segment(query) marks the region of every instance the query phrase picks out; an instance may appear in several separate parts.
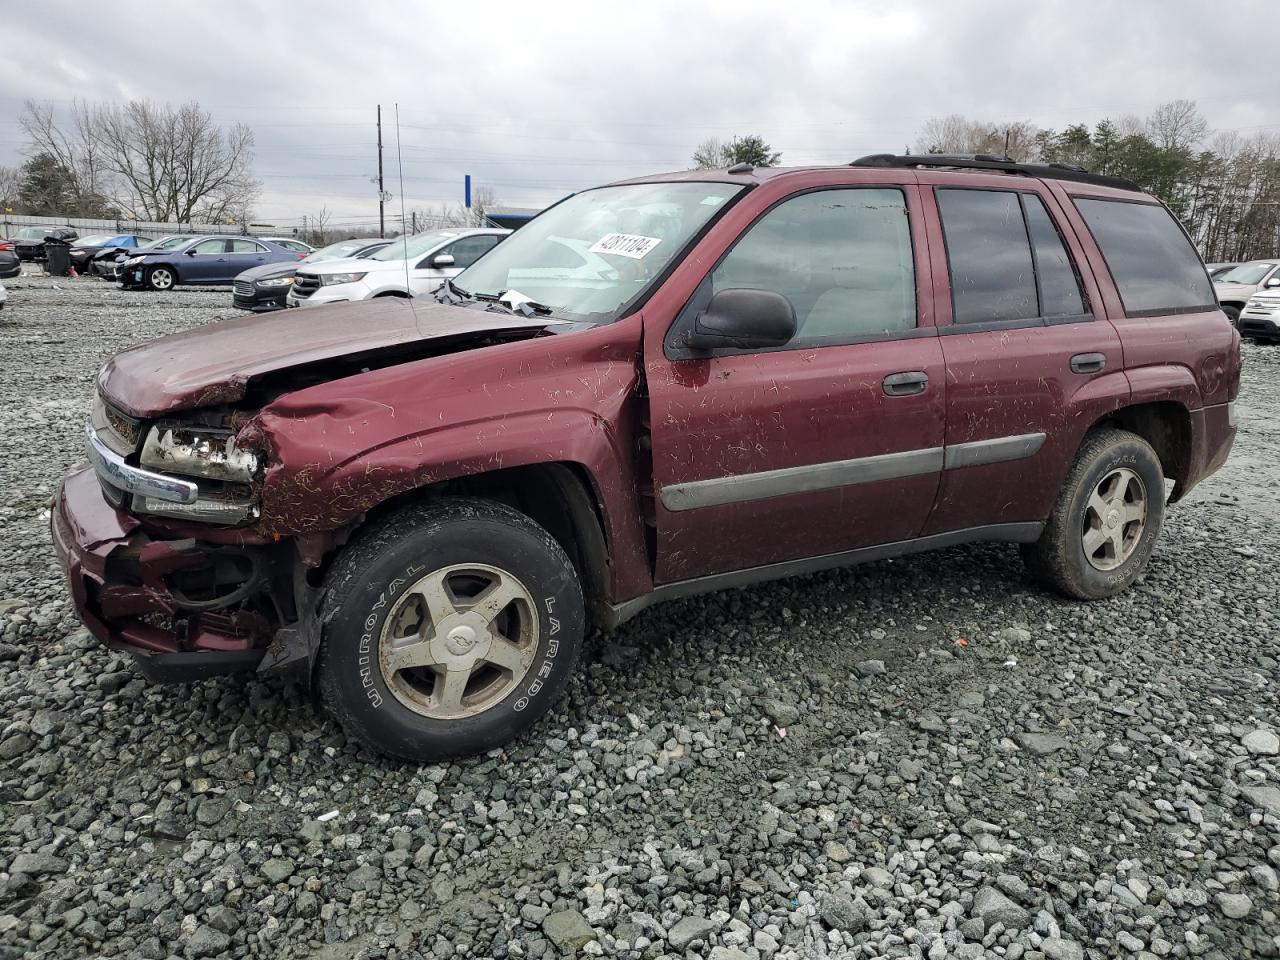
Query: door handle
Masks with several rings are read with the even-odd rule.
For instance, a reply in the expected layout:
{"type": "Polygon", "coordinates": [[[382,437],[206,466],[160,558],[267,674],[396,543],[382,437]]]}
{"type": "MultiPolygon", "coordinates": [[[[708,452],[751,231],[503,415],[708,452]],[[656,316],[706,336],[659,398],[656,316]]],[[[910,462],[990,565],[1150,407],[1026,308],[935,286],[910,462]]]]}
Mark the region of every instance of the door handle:
{"type": "Polygon", "coordinates": [[[883,391],[887,396],[896,397],[914,395],[923,393],[927,387],[928,377],[926,373],[919,371],[909,371],[887,375],[882,382],[883,391]]]}
{"type": "Polygon", "coordinates": [[[1083,353],[1075,355],[1071,358],[1070,365],[1072,372],[1079,374],[1089,374],[1101,372],[1105,368],[1106,360],[1104,353],[1083,353]]]}

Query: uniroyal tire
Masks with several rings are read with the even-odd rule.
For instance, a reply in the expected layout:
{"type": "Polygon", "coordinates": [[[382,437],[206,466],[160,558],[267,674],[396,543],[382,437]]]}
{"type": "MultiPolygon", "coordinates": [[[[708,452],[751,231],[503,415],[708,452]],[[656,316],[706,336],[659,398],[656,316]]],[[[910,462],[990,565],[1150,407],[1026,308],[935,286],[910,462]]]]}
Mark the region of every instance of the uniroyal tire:
{"type": "Polygon", "coordinates": [[[378,752],[412,761],[429,761],[486,751],[512,740],[533,725],[563,695],[581,648],[585,624],[583,595],[577,573],[561,546],[546,530],[513,508],[489,500],[457,497],[402,508],[361,533],[344,550],[327,575],[321,614],[323,629],[318,668],[321,699],[351,738],[378,752]],[[484,617],[477,612],[486,585],[519,593],[489,624],[505,624],[523,640],[501,648],[528,665],[510,669],[480,660],[463,684],[472,700],[456,700],[456,712],[475,711],[468,715],[448,716],[445,661],[452,656],[469,657],[487,642],[497,655],[500,636],[449,623],[484,617]],[[394,665],[405,649],[397,638],[406,619],[411,624],[405,640],[420,651],[442,651],[431,664],[402,670],[394,665]],[[437,619],[427,598],[435,583],[446,583],[448,617],[437,619]],[[459,582],[480,584],[480,595],[458,599],[450,592],[459,582]]]}
{"type": "Polygon", "coordinates": [[[1144,572],[1158,539],[1166,506],[1162,465],[1153,448],[1138,435],[1112,427],[1091,431],[1082,443],[1039,541],[1022,547],[1024,562],[1040,582],[1074,599],[1089,600],[1109,598],[1128,588],[1144,572]],[[1142,519],[1125,521],[1130,512],[1136,517],[1136,501],[1125,503],[1136,490],[1143,495],[1142,519]],[[1089,549],[1099,543],[1096,553],[1089,549]]]}

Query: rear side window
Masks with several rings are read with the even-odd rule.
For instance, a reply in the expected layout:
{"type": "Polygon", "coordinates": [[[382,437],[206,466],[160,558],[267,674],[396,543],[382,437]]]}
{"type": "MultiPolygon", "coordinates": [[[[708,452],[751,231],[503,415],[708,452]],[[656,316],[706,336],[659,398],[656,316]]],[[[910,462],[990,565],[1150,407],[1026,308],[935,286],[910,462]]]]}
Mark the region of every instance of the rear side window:
{"type": "Polygon", "coordinates": [[[1217,309],[1216,297],[1202,262],[1182,229],[1170,213],[1161,205],[1077,197],[1073,200],[1099,246],[1120,294],[1126,312],[1130,317],[1217,309]]]}
{"type": "Polygon", "coordinates": [[[944,229],[953,298],[953,321],[958,324],[1028,319],[1038,316],[1037,294],[1031,248],[1017,192],[958,189],[938,189],[937,196],[944,229]]]}
{"type": "Polygon", "coordinates": [[[1052,318],[1084,315],[1085,309],[1078,279],[1061,238],[1040,198],[1033,194],[1021,194],[1028,230],[1032,243],[1041,301],[1041,317],[1052,318]]]}

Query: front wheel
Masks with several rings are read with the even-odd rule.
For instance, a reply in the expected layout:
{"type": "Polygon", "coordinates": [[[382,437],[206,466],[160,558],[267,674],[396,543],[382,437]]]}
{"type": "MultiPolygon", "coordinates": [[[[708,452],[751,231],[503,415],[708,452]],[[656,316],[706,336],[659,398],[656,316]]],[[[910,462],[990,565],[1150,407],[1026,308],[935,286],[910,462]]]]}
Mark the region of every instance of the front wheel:
{"type": "Polygon", "coordinates": [[[1227,317],[1233,326],[1238,326],[1241,310],[1239,307],[1231,305],[1222,305],[1221,310],[1227,317]]]}
{"type": "Polygon", "coordinates": [[[149,269],[146,275],[147,284],[154,291],[166,291],[172,288],[176,282],[176,275],[171,267],[165,266],[156,266],[149,269]]]}
{"type": "Polygon", "coordinates": [[[1145,570],[1160,532],[1165,509],[1163,468],[1155,451],[1143,438],[1122,429],[1106,428],[1091,432],[1082,444],[1039,541],[1023,546],[1023,558],[1032,572],[1042,583],[1076,599],[1093,600],[1112,596],[1126,589],[1145,570]]]}
{"type": "Polygon", "coordinates": [[[318,669],[322,699],[350,736],[376,751],[413,761],[429,761],[493,749],[525,731],[554,704],[566,687],[582,643],[585,619],[582,592],[576,572],[563,549],[546,530],[509,506],[479,499],[451,498],[398,510],[361,535],[336,562],[327,579],[321,621],[325,624],[318,669]]]}

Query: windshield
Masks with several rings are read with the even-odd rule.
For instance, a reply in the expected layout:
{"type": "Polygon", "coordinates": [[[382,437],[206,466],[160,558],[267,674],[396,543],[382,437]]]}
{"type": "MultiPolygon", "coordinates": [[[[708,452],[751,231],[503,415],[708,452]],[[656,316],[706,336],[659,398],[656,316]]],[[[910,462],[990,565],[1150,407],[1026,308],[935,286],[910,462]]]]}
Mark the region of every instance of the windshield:
{"type": "Polygon", "coordinates": [[[45,235],[59,229],[55,227],[26,227],[21,229],[17,235],[17,239],[36,239],[43,240],[45,235]]]}
{"type": "Polygon", "coordinates": [[[734,184],[703,182],[659,182],[600,188],[570,197],[521,228],[457,277],[456,285],[469,293],[492,297],[512,290],[560,313],[612,320],[651,284],[709,219],[743,188],[734,184]]]}
{"type": "Polygon", "coordinates": [[[1271,263],[1251,263],[1243,264],[1216,278],[1217,282],[1223,283],[1260,284],[1263,279],[1277,264],[1271,263]]]}
{"type": "Polygon", "coordinates": [[[366,239],[352,239],[338,242],[316,250],[304,258],[304,262],[313,263],[348,258],[356,256],[357,252],[369,246],[373,241],[366,239]]]}
{"type": "Polygon", "coordinates": [[[369,259],[384,261],[411,259],[422,255],[442,243],[459,235],[457,231],[438,230],[419,234],[397,240],[381,250],[371,255],[369,259]]]}
{"type": "Polygon", "coordinates": [[[92,235],[88,237],[81,238],[75,243],[80,246],[101,246],[106,245],[112,238],[107,235],[92,235]]]}

